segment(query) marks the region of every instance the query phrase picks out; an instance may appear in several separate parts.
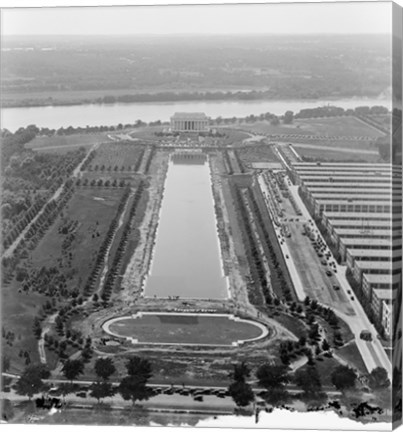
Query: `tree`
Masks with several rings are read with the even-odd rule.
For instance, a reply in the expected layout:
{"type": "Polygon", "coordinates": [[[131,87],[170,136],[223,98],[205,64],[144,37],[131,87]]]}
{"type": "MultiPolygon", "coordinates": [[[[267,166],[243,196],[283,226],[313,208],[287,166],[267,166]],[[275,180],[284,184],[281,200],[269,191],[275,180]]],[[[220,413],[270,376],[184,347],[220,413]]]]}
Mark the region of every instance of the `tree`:
{"type": "Polygon", "coordinates": [[[343,390],[354,387],[357,376],[355,371],[348,366],[340,365],[334,369],[331,375],[331,380],[334,386],[339,390],[343,390]]]}
{"type": "Polygon", "coordinates": [[[324,339],[322,343],[322,348],[324,351],[328,351],[330,349],[330,345],[326,339],[324,339]]]}
{"type": "Polygon", "coordinates": [[[138,376],[129,375],[123,378],[118,388],[118,391],[125,400],[132,400],[134,406],[137,400],[146,400],[150,397],[151,393],[147,387],[145,382],[138,376]]]}
{"type": "Polygon", "coordinates": [[[84,369],[84,363],[80,360],[72,360],[68,359],[64,364],[62,370],[62,371],[64,375],[68,380],[72,381],[76,378],[81,374],[83,373],[84,369]]]}
{"type": "Polygon", "coordinates": [[[90,391],[90,396],[96,398],[99,404],[101,398],[102,399],[106,397],[110,397],[114,395],[115,391],[111,383],[104,381],[101,382],[99,381],[94,383],[90,386],[91,393],[90,391]]]}
{"type": "Polygon", "coordinates": [[[137,400],[147,400],[151,394],[150,390],[146,387],[147,381],[152,377],[152,367],[150,362],[146,359],[140,358],[142,357],[132,356],[126,364],[128,376],[124,377],[120,383],[118,390],[122,397],[126,400],[132,400],[133,406],[137,400]]]}
{"type": "Polygon", "coordinates": [[[1,373],[6,372],[9,370],[10,366],[10,359],[7,355],[3,354],[2,354],[1,358],[1,362],[0,371],[1,373]]]}
{"type": "Polygon", "coordinates": [[[286,111],[284,115],[284,123],[287,124],[291,124],[293,122],[294,114],[292,111],[286,111]]]}
{"type": "Polygon", "coordinates": [[[116,370],[115,366],[111,358],[99,358],[95,363],[95,371],[96,375],[104,380],[108,380],[109,378],[116,370]]]}
{"type": "Polygon", "coordinates": [[[382,367],[378,367],[374,369],[373,369],[369,375],[368,378],[370,387],[375,390],[379,390],[388,388],[390,385],[390,381],[388,377],[387,371],[383,368],[382,367]]]}
{"type": "Polygon", "coordinates": [[[142,379],[146,382],[151,378],[152,374],[152,367],[150,362],[146,359],[136,356],[132,356],[126,364],[128,375],[138,377],[142,379]]]}
{"type": "Polygon", "coordinates": [[[236,382],[245,382],[245,379],[249,377],[250,375],[250,370],[246,363],[245,362],[241,362],[241,363],[233,365],[233,373],[231,374],[231,378],[236,382]]]}
{"type": "Polygon", "coordinates": [[[41,322],[39,318],[35,316],[33,326],[33,330],[34,336],[38,339],[40,338],[42,333],[41,322]]]}
{"type": "Polygon", "coordinates": [[[42,391],[47,388],[42,380],[49,378],[50,374],[49,370],[43,365],[33,364],[27,367],[19,379],[16,384],[16,390],[17,394],[24,395],[28,396],[30,400],[33,395],[42,391]]]}
{"type": "Polygon", "coordinates": [[[254,399],[254,394],[252,389],[250,385],[243,381],[234,381],[229,387],[229,393],[238,407],[244,407],[249,405],[254,399]]]}
{"type": "Polygon", "coordinates": [[[287,372],[287,368],[285,366],[275,365],[274,366],[267,363],[259,367],[257,371],[256,376],[259,380],[259,384],[268,389],[275,388],[282,388],[285,384],[289,382],[289,377],[287,372]]]}
{"type": "Polygon", "coordinates": [[[320,378],[318,372],[316,368],[311,366],[305,369],[299,369],[295,374],[295,381],[296,385],[302,389],[307,396],[312,396],[320,392],[322,387],[321,388],[321,383],[320,378]]]}

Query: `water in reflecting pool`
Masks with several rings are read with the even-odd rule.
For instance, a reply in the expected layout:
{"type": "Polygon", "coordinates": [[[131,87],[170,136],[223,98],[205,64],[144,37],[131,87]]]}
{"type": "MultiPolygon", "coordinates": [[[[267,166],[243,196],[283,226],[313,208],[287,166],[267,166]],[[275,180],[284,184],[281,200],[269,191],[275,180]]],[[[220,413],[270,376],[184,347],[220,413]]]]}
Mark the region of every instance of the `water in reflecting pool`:
{"type": "Polygon", "coordinates": [[[227,282],[222,269],[220,248],[218,239],[209,165],[204,154],[194,155],[173,155],[169,163],[156,241],[150,273],[145,283],[145,296],[193,298],[228,298],[227,282]]]}

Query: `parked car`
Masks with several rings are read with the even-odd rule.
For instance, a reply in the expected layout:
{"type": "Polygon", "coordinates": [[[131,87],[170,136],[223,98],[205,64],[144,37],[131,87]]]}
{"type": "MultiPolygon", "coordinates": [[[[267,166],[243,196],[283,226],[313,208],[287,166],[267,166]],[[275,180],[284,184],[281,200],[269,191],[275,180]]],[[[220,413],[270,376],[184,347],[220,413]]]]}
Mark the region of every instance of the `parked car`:
{"type": "Polygon", "coordinates": [[[337,285],[333,285],[333,289],[337,291],[338,290],[340,290],[340,287],[337,285]]]}
{"type": "Polygon", "coordinates": [[[360,334],[360,338],[367,341],[372,341],[372,333],[368,330],[362,330],[360,334]]]}
{"type": "Polygon", "coordinates": [[[331,275],[332,277],[332,272],[329,270],[327,270],[326,273],[326,275],[330,277],[331,275]]]}

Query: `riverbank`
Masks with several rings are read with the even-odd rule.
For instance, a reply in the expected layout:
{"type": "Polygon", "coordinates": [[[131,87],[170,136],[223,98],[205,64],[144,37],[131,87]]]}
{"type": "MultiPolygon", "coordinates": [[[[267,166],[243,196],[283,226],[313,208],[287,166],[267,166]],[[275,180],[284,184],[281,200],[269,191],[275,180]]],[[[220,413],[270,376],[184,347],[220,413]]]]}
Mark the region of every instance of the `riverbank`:
{"type": "MultiPolygon", "coordinates": [[[[124,104],[139,103],[205,102],[212,101],[218,102],[235,101],[269,101],[273,100],[284,101],[290,100],[289,96],[271,92],[272,91],[259,88],[229,89],[203,88],[192,91],[179,89],[156,90],[152,89],[138,90],[126,89],[67,91],[60,91],[11,93],[3,92],[2,97],[2,108],[9,108],[73,106],[90,104],[100,105],[120,103],[124,104]]],[[[359,96],[349,94],[336,96],[329,94],[315,98],[302,96],[299,100],[319,101],[324,99],[337,101],[339,99],[379,99],[378,95],[359,96]]]]}
{"type": "Polygon", "coordinates": [[[212,119],[223,118],[227,119],[240,118],[247,118],[252,121],[256,117],[269,113],[281,117],[287,110],[296,113],[304,109],[311,109],[331,105],[345,109],[354,109],[360,106],[382,106],[391,109],[391,99],[373,99],[332,99],[298,100],[257,100],[199,101],[131,103],[97,104],[89,104],[66,106],[42,106],[23,108],[6,108],[2,105],[2,127],[12,132],[24,127],[34,124],[39,128],[47,128],[57,130],[61,128],[83,128],[132,124],[140,120],[147,123],[156,122],[167,122],[175,112],[202,112],[212,119]]]}

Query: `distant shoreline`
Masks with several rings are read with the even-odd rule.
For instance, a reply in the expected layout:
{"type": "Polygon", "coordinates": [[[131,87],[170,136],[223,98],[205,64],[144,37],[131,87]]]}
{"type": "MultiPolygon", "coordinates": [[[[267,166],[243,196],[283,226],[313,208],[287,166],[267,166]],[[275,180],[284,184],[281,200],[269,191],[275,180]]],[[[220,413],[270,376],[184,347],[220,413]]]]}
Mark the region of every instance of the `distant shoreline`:
{"type": "Polygon", "coordinates": [[[275,101],[305,100],[310,101],[327,99],[328,101],[344,99],[358,100],[373,99],[379,98],[381,103],[384,98],[382,95],[345,95],[341,94],[337,95],[323,95],[315,96],[309,95],[296,97],[292,98],[285,95],[272,94],[267,90],[252,90],[224,91],[226,90],[184,92],[170,91],[163,91],[156,93],[149,92],[145,93],[113,93],[109,90],[92,92],[98,94],[87,98],[88,92],[84,91],[76,94],[67,92],[63,95],[59,93],[56,97],[49,96],[45,93],[34,93],[30,98],[29,94],[14,94],[7,96],[3,91],[2,100],[2,109],[13,108],[56,107],[65,106],[131,104],[136,103],[143,104],[151,103],[198,102],[252,102],[277,100],[275,101]]]}

